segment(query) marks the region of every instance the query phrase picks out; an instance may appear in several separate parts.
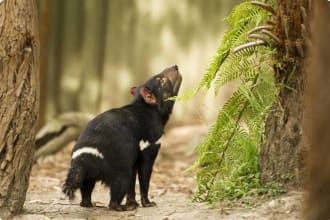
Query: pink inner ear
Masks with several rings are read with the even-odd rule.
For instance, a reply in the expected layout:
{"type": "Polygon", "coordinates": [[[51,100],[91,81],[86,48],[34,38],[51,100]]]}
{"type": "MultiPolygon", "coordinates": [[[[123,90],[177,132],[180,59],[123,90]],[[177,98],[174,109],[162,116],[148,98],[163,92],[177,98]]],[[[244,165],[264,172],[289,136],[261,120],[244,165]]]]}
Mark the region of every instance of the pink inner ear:
{"type": "Polygon", "coordinates": [[[132,87],[130,90],[130,94],[134,96],[135,95],[136,87],[132,87]]]}
{"type": "Polygon", "coordinates": [[[157,102],[156,98],[152,92],[148,89],[144,87],[143,86],[140,90],[140,95],[142,96],[146,103],[151,104],[156,104],[157,102]]]}

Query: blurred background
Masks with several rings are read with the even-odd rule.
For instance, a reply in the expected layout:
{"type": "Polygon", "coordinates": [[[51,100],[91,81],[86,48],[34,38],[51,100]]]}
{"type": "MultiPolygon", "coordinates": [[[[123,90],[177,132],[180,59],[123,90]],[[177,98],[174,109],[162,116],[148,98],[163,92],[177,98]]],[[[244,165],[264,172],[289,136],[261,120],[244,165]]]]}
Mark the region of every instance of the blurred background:
{"type": "MultiPolygon", "coordinates": [[[[40,124],[61,113],[75,111],[87,112],[96,114],[110,108],[117,107],[127,104],[130,99],[130,88],[142,83],[150,76],[161,71],[166,67],[177,63],[183,76],[181,91],[194,87],[198,84],[211,58],[218,46],[222,35],[227,27],[224,19],[238,0],[38,0],[41,49],[41,95],[40,124]]],[[[231,89],[220,90],[219,96],[215,97],[214,92],[199,95],[191,101],[176,103],[171,123],[183,124],[200,122],[208,124],[215,117],[219,107],[231,89]]]]}

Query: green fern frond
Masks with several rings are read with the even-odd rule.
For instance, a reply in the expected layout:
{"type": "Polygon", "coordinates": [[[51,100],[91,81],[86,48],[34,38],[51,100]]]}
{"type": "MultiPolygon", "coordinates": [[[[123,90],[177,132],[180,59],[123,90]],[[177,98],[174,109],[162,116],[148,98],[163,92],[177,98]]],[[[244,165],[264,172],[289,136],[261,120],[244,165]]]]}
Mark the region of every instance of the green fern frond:
{"type": "MultiPolygon", "coordinates": [[[[234,80],[241,80],[252,79],[256,75],[256,71],[252,68],[250,67],[253,65],[254,61],[248,57],[252,55],[251,54],[249,55],[243,54],[247,57],[244,59],[242,59],[243,55],[242,56],[243,53],[240,54],[234,55],[229,56],[226,60],[222,65],[220,69],[219,73],[216,78],[214,83],[215,87],[215,93],[217,94],[220,87],[234,80]]],[[[250,51],[246,53],[251,53],[250,51]]]]}
{"type": "Polygon", "coordinates": [[[248,48],[236,55],[232,53],[232,49],[248,41],[248,37],[247,32],[254,27],[258,26],[264,19],[268,17],[267,13],[259,8],[255,7],[249,2],[244,2],[234,8],[233,12],[228,16],[227,20],[230,26],[229,30],[225,34],[221,41],[220,45],[215,54],[212,58],[210,64],[205,73],[201,81],[197,87],[197,91],[206,86],[206,89],[210,89],[213,81],[217,78],[216,88],[216,92],[222,85],[232,80],[240,78],[240,74],[248,72],[242,71],[237,71],[233,69],[230,72],[227,67],[234,67],[241,61],[246,60],[255,50],[251,48],[248,48]],[[221,69],[227,70],[224,74],[221,69]],[[240,58],[240,60],[236,59],[240,58]]]}
{"type": "Polygon", "coordinates": [[[213,202],[227,198],[231,199],[253,194],[257,192],[256,188],[262,189],[259,177],[258,162],[259,146],[261,142],[264,128],[264,121],[270,110],[272,103],[276,99],[277,91],[273,77],[273,67],[272,58],[275,51],[270,46],[247,48],[233,54],[233,48],[249,42],[248,31],[261,24],[265,19],[269,18],[268,12],[252,5],[247,1],[235,7],[227,19],[230,27],[224,36],[200,83],[194,92],[196,93],[203,87],[209,88],[214,85],[216,94],[220,87],[234,80],[238,80],[240,84],[237,89],[220,110],[216,120],[205,139],[197,148],[198,158],[194,167],[198,170],[197,176],[198,190],[194,197],[195,201],[208,201],[213,202]]]}

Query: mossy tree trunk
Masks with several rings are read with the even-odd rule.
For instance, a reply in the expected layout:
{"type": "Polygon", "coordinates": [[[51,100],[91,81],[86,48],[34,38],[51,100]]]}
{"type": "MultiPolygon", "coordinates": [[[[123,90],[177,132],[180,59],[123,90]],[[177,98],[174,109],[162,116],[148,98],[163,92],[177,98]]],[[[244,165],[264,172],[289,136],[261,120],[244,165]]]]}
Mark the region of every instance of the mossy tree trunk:
{"type": "Polygon", "coordinates": [[[36,132],[38,115],[39,99],[39,43],[36,5],[34,0],[5,0],[0,3],[0,101],[0,207],[0,218],[4,219],[21,211],[25,200],[33,158],[34,150],[34,137],[36,132]]]}
{"type": "Polygon", "coordinates": [[[304,89],[305,77],[306,73],[304,67],[306,55],[306,38],[308,27],[308,18],[311,6],[308,0],[293,0],[289,1],[283,0],[278,0],[276,5],[275,26],[274,32],[280,39],[282,43],[279,45],[277,58],[278,64],[275,68],[275,80],[282,85],[278,102],[274,105],[271,113],[266,121],[265,142],[261,148],[260,166],[261,168],[261,177],[264,183],[268,183],[274,181],[283,183],[287,186],[298,186],[303,183],[305,162],[304,159],[304,152],[306,148],[306,144],[303,138],[303,129],[302,129],[304,89]]]}

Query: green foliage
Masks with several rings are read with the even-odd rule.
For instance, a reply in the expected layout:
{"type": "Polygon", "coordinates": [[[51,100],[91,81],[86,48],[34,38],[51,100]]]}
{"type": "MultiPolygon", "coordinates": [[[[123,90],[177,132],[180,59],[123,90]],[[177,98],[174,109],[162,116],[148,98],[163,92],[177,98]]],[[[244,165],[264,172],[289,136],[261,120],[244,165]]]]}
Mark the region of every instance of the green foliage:
{"type": "MultiPolygon", "coordinates": [[[[233,9],[232,13],[228,16],[226,20],[230,24],[230,28],[222,39],[220,46],[217,50],[205,74],[198,87],[198,89],[205,87],[209,89],[212,83],[215,78],[221,76],[221,79],[216,80],[218,81],[217,86],[218,88],[229,80],[235,78],[237,78],[237,74],[236,70],[235,65],[229,65],[232,64],[236,64],[241,62],[245,62],[241,58],[240,54],[234,54],[231,52],[233,48],[247,42],[248,38],[247,32],[253,28],[259,25],[268,17],[268,13],[252,5],[247,1],[237,6],[233,9]],[[219,74],[222,72],[222,68],[227,73],[219,74]]],[[[246,54],[252,54],[254,50],[248,49],[243,52],[246,54]]]]}
{"type": "Polygon", "coordinates": [[[268,193],[270,188],[276,191],[274,187],[262,186],[260,181],[258,165],[259,147],[263,138],[264,122],[277,95],[277,89],[274,83],[272,58],[275,52],[270,46],[248,47],[236,53],[232,52],[234,48],[250,41],[247,32],[253,28],[262,24],[262,22],[270,16],[266,11],[254,6],[248,1],[236,6],[227,19],[230,27],[224,36],[219,47],[198,87],[189,93],[196,93],[202,88],[210,89],[213,84],[216,94],[220,87],[234,80],[240,82],[238,88],[221,109],[215,122],[204,141],[197,149],[198,157],[195,167],[197,170],[198,189],[194,200],[215,202],[219,200],[240,198],[245,196],[268,193]]]}

